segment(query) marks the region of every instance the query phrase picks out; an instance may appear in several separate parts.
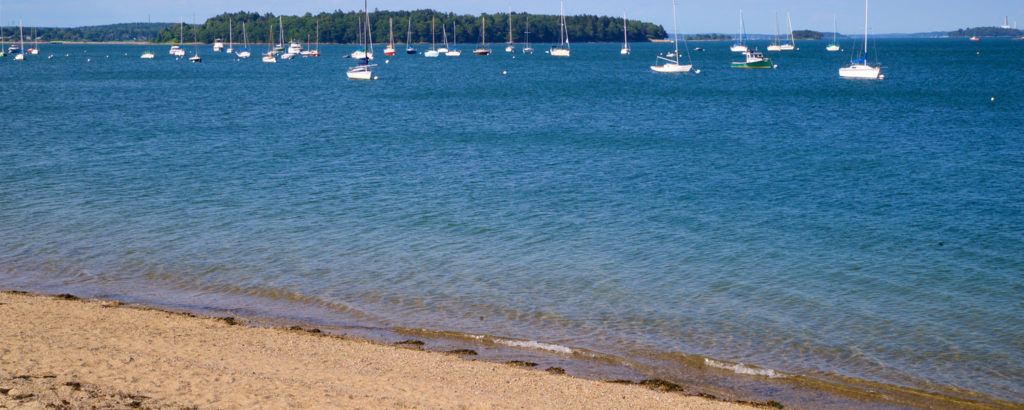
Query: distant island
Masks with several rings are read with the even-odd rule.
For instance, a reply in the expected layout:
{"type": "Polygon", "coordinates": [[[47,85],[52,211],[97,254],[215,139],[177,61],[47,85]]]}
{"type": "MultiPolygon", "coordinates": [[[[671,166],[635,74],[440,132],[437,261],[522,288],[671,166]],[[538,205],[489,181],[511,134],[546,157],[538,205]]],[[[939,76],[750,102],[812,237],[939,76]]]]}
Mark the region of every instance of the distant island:
{"type": "Polygon", "coordinates": [[[726,40],[731,40],[732,36],[730,35],[713,33],[711,34],[695,34],[685,35],[685,40],[694,40],[698,41],[707,40],[713,40],[717,41],[726,40]]]}
{"type": "Polygon", "coordinates": [[[952,38],[981,37],[1017,37],[1024,36],[1024,31],[1010,28],[994,27],[979,27],[973,28],[961,29],[949,32],[948,36],[952,38]]]}
{"type": "MultiPolygon", "coordinates": [[[[229,17],[235,42],[242,42],[242,22],[246,23],[246,35],[250,43],[266,43],[272,25],[274,34],[270,41],[277,42],[279,16],[284,26],[284,40],[316,41],[318,20],[320,26],[319,35],[321,43],[358,43],[358,26],[362,17],[359,11],[336,11],[331,13],[307,14],[300,16],[281,16],[251,12],[222,13],[195,26],[185,23],[183,30],[178,23],[130,23],[70,28],[24,28],[26,39],[47,42],[112,42],[191,43],[195,37],[201,43],[213,43],[216,38],[227,40],[229,36],[229,17]],[[184,31],[183,39],[179,38],[180,31],[184,31]]],[[[441,41],[442,25],[449,35],[456,35],[460,41],[471,43],[480,41],[481,18],[486,21],[488,43],[503,43],[508,41],[508,13],[473,15],[459,15],[431,10],[399,11],[379,11],[370,12],[373,40],[378,43],[388,40],[389,20],[393,19],[396,42],[404,43],[411,19],[412,42],[428,44],[431,40],[431,20],[434,19],[437,40],[441,41]]],[[[581,15],[565,17],[570,42],[621,42],[623,38],[622,19],[617,17],[581,15]]],[[[558,42],[560,26],[558,15],[512,13],[512,33],[514,42],[524,42],[529,17],[530,42],[558,42]]],[[[669,37],[663,27],[652,23],[630,20],[627,24],[628,39],[632,42],[643,42],[669,37]]],[[[18,27],[4,27],[1,34],[7,42],[18,38],[18,27]]]]}

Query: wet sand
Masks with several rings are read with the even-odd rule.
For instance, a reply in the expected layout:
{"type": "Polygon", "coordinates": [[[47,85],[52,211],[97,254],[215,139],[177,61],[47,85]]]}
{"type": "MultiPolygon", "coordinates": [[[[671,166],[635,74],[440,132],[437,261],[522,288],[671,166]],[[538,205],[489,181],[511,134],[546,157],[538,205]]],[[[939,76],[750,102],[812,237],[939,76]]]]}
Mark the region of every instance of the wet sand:
{"type": "Polygon", "coordinates": [[[330,407],[613,408],[747,408],[751,406],[655,390],[649,387],[586,380],[536,369],[464,359],[454,355],[342,338],[310,330],[247,326],[228,320],[122,305],[117,302],[0,292],[0,395],[0,407],[173,407],[230,408],[330,407]]]}

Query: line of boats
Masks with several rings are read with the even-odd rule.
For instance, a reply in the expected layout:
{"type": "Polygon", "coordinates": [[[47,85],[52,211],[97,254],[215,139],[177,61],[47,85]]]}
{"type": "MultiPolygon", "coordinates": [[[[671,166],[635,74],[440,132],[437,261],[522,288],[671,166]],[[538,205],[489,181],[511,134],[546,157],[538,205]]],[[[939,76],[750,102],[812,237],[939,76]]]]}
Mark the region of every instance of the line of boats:
{"type": "MultiPolygon", "coordinates": [[[[364,0],[364,17],[359,23],[359,41],[362,47],[344,57],[355,61],[355,65],[348,69],[347,77],[351,79],[369,80],[378,78],[372,74],[377,64],[370,64],[374,57],[371,25],[368,8],[368,1],[364,0]]],[[[268,48],[261,60],[265,63],[276,63],[278,59],[290,60],[297,56],[308,57],[319,57],[319,21],[317,23],[315,48],[310,46],[311,38],[307,37],[307,45],[304,50],[301,43],[292,40],[285,49],[284,40],[283,19],[279,17],[279,40],[277,44],[268,43],[268,48]]],[[[850,66],[839,68],[839,76],[845,78],[872,79],[884,79],[880,65],[868,63],[867,29],[868,25],[868,0],[865,0],[865,20],[864,47],[859,57],[851,60],[850,66]]],[[[687,63],[681,62],[678,35],[673,34],[673,51],[656,57],[655,64],[650,66],[651,70],[658,73],[700,73],[700,69],[693,71],[693,65],[688,46],[684,48],[687,58],[687,63]]],[[[729,50],[744,54],[744,61],[732,62],[730,67],[745,69],[769,69],[778,67],[761,52],[747,48],[742,10],[740,10],[741,40],[731,46],[729,50]]],[[[448,57],[462,56],[455,37],[457,29],[454,22],[451,48],[448,42],[446,26],[442,25],[443,47],[437,47],[435,18],[431,18],[431,48],[421,53],[428,58],[435,58],[443,54],[448,57]]],[[[571,51],[564,10],[564,2],[560,2],[560,21],[559,42],[546,51],[551,57],[571,57],[571,51]]],[[[251,57],[244,21],[242,25],[243,47],[239,50],[234,50],[232,22],[229,18],[229,39],[226,50],[222,39],[214,40],[213,51],[231,53],[240,59],[251,57]]],[[[786,13],[790,31],[788,42],[779,43],[778,14],[776,14],[776,40],[767,47],[767,51],[797,51],[790,15],[786,13]]],[[[492,53],[486,42],[486,20],[481,17],[481,32],[480,45],[472,51],[474,55],[486,56],[492,53]]],[[[179,59],[185,57],[186,53],[183,41],[184,25],[182,20],[179,30],[179,44],[171,46],[169,53],[179,59]]],[[[383,53],[387,56],[396,55],[393,20],[389,20],[389,39],[383,53]]],[[[507,54],[516,52],[512,29],[512,15],[510,11],[508,25],[509,35],[505,50],[507,54]]],[[[193,23],[194,53],[188,60],[194,63],[201,63],[196,27],[193,23]]],[[[627,55],[631,53],[628,40],[627,20],[624,14],[623,19],[624,42],[619,54],[627,55]]],[[[15,55],[15,60],[23,60],[25,53],[21,53],[24,43],[22,35],[22,41],[10,47],[7,51],[15,55]]],[[[527,17],[524,46],[520,51],[528,55],[534,52],[529,41],[529,22],[527,17]]],[[[406,54],[418,54],[418,50],[411,45],[412,28],[410,16],[408,27],[406,54]]],[[[833,41],[825,47],[828,52],[840,51],[834,29],[833,41]]],[[[672,0],[673,32],[678,33],[676,3],[672,0]]],[[[139,58],[152,60],[156,54],[147,49],[139,58]]],[[[38,46],[28,50],[28,54],[38,54],[38,46]]],[[[273,25],[269,25],[269,38],[273,38],[273,25]]],[[[0,56],[4,55],[2,41],[0,37],[0,56]]]]}

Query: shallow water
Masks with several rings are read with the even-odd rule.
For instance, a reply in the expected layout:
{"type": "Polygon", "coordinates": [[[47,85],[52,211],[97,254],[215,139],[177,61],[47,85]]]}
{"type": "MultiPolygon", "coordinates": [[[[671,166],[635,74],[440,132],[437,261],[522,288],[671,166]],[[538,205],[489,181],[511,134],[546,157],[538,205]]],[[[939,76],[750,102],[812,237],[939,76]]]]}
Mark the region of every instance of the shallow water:
{"type": "Polygon", "coordinates": [[[778,70],[732,70],[726,42],[689,43],[710,50],[691,54],[700,75],[658,75],[646,68],[671,45],[638,43],[627,57],[613,44],[577,44],[570,59],[518,55],[513,59],[497,47],[490,57],[437,58],[399,55],[379,67],[379,82],[346,81],[348,46],[323,46],[325,57],[263,64],[256,58],[241,62],[201,47],[204,64],[189,64],[167,55],[167,47],[50,45],[24,62],[0,59],[0,284],[52,289],[87,288],[187,304],[210,305],[242,295],[272,300],[274,314],[329,322],[341,317],[370,324],[504,336],[596,351],[671,367],[675,358],[695,355],[792,374],[845,377],[960,395],[976,394],[1024,403],[1024,190],[1024,89],[1021,41],[881,40],[876,45],[887,79],[879,82],[841,80],[836,73],[850,53],[825,53],[824,42],[804,42],[796,53],[773,53],[778,70]],[[145,47],[157,52],[155,61],[137,59],[145,47]]]}

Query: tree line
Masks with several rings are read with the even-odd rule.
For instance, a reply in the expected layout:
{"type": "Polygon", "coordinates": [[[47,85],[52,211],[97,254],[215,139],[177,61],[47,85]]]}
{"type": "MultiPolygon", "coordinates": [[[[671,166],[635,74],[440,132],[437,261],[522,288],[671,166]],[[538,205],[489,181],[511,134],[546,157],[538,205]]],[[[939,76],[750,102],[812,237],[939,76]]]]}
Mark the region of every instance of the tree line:
{"type": "Polygon", "coordinates": [[[948,33],[948,37],[970,37],[974,36],[983,37],[1019,37],[1024,35],[1024,31],[1015,29],[1010,29],[998,27],[978,27],[976,28],[959,29],[948,33]]]}
{"type": "MultiPolygon", "coordinates": [[[[39,41],[47,42],[58,41],[81,42],[152,41],[155,37],[172,23],[122,23],[117,24],[69,28],[26,27],[22,29],[25,41],[35,41],[37,36],[39,41]]],[[[0,34],[3,38],[4,43],[19,42],[19,27],[4,26],[0,34]]]]}
{"type": "MultiPolygon", "coordinates": [[[[409,31],[413,43],[430,43],[432,20],[437,41],[442,41],[442,25],[450,40],[454,34],[461,43],[478,43],[481,39],[481,25],[486,25],[486,38],[488,43],[503,43],[509,41],[508,13],[482,14],[477,16],[438,12],[433,10],[395,11],[376,10],[370,13],[372,40],[379,43],[388,42],[389,22],[393,20],[395,43],[405,43],[409,31]]],[[[238,12],[223,14],[210,18],[200,25],[176,24],[166,27],[155,36],[152,42],[165,43],[192,42],[194,38],[203,43],[210,43],[219,38],[227,41],[229,37],[229,18],[234,43],[243,42],[242,22],[245,22],[245,35],[250,43],[279,42],[278,16],[268,13],[238,12]],[[179,32],[184,32],[183,39],[179,39],[179,32]]],[[[365,19],[361,11],[337,11],[332,13],[306,14],[302,16],[281,16],[285,41],[316,41],[319,21],[319,41],[323,43],[359,43],[361,22],[365,19]]],[[[566,17],[567,32],[572,42],[608,42],[621,41],[623,37],[622,19],[604,16],[579,15],[566,17]]],[[[514,42],[523,42],[528,29],[530,42],[559,42],[560,16],[512,13],[512,34],[514,42]]],[[[645,41],[667,38],[667,33],[660,25],[630,20],[627,25],[629,41],[645,41]]]]}

